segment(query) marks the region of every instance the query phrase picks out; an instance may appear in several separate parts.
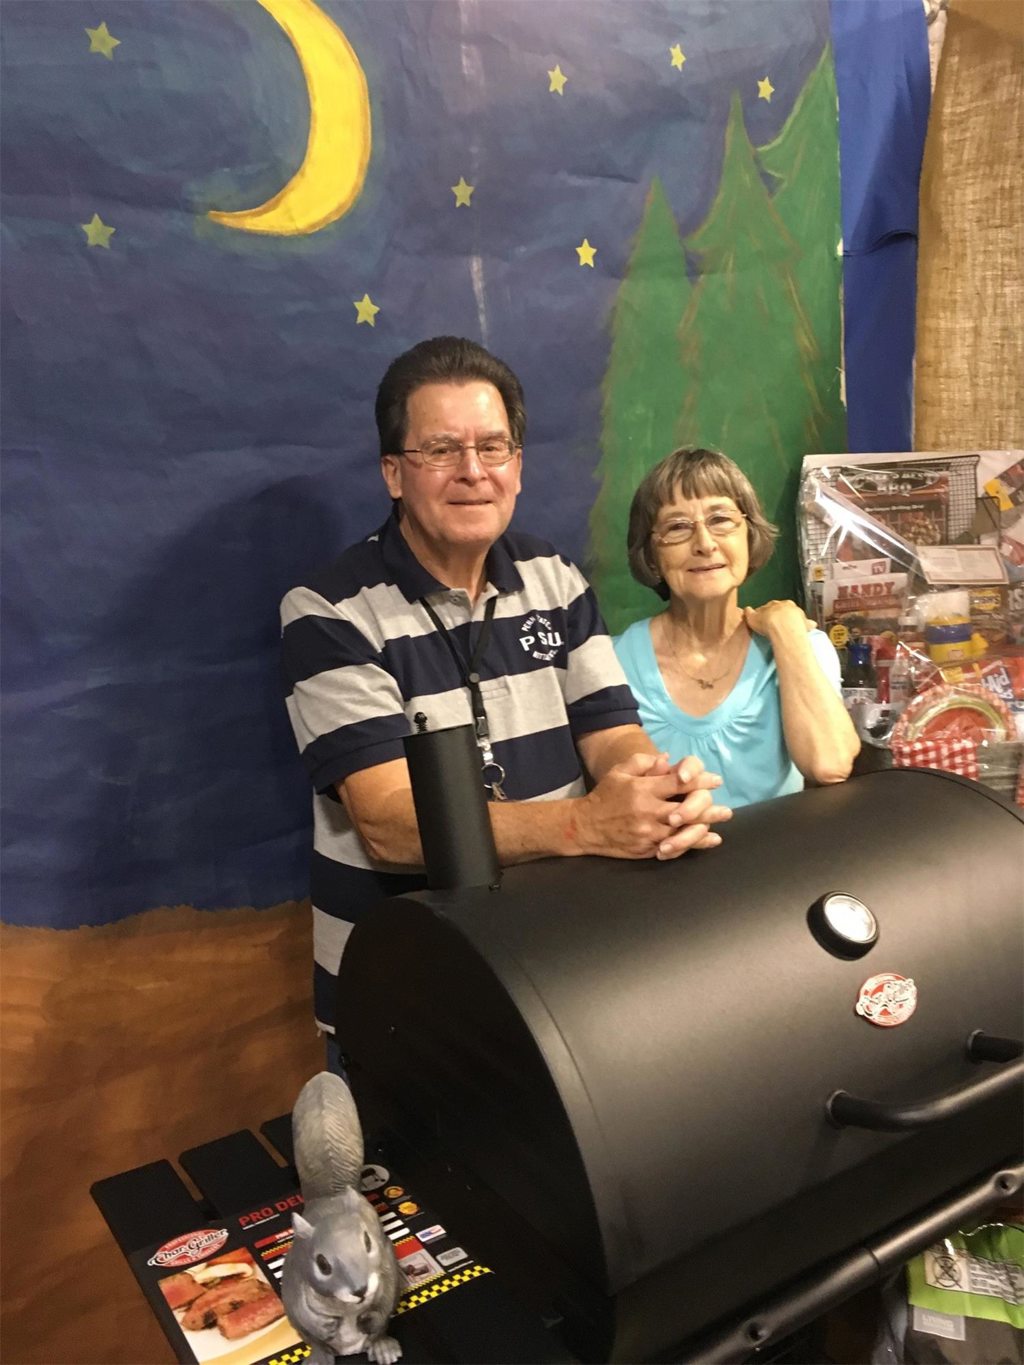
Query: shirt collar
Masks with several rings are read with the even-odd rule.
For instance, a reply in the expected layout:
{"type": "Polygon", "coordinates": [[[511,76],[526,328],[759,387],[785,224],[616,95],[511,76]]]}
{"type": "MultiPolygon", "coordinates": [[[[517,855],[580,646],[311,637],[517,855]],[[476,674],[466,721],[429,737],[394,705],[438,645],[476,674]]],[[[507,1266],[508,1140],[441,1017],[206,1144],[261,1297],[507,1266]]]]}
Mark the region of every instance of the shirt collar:
{"type": "MultiPolygon", "coordinates": [[[[410,602],[450,589],[438,580],[418,561],[400,530],[397,502],[389,518],[377,533],[385,569],[389,578],[410,602]]],[[[521,590],[524,584],[504,534],[492,546],[487,556],[486,565],[487,581],[501,593],[521,590]]]]}

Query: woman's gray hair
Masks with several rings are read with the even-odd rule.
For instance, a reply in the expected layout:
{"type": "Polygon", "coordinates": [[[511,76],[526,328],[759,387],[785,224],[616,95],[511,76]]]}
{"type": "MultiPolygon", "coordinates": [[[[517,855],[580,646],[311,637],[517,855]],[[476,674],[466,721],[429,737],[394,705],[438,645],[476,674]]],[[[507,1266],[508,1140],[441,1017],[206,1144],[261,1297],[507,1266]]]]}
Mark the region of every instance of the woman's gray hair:
{"type": "Polygon", "coordinates": [[[651,539],[659,511],[668,502],[677,497],[692,499],[719,495],[731,498],[744,514],[748,525],[749,572],[753,573],[769,561],[779,529],[766,519],[757,496],[747,477],[735,462],[721,452],[697,447],[683,447],[667,456],[647,474],[635,492],[630,509],[627,536],[628,561],[633,578],[667,600],[670,594],[659,570],[651,539]]]}

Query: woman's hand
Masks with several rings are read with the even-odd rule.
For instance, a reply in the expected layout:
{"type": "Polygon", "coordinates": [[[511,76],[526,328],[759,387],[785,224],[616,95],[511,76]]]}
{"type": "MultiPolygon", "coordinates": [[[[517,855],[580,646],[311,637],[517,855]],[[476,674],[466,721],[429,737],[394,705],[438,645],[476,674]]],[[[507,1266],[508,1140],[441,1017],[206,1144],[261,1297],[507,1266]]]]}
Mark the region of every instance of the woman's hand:
{"type": "Polygon", "coordinates": [[[797,604],[790,600],[772,600],[759,607],[743,607],[744,622],[752,632],[768,637],[779,632],[801,630],[805,632],[816,629],[816,623],[808,618],[797,604]]]}

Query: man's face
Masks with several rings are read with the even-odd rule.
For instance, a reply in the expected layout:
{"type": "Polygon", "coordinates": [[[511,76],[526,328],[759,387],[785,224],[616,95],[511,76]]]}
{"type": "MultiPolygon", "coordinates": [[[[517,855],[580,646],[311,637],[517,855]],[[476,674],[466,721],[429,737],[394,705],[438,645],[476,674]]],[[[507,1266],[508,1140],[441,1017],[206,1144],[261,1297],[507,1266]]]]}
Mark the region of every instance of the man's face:
{"type": "MultiPolygon", "coordinates": [[[[383,456],[382,472],[391,497],[403,499],[403,532],[414,551],[423,559],[442,562],[451,555],[484,554],[509,525],[521,485],[521,450],[500,466],[482,464],[475,448],[469,448],[453,468],[431,468],[420,454],[383,456]]],[[[474,381],[464,384],[431,382],[415,390],[408,399],[405,449],[418,449],[442,437],[472,446],[488,437],[510,437],[509,424],[500,392],[490,382],[474,381]]]]}

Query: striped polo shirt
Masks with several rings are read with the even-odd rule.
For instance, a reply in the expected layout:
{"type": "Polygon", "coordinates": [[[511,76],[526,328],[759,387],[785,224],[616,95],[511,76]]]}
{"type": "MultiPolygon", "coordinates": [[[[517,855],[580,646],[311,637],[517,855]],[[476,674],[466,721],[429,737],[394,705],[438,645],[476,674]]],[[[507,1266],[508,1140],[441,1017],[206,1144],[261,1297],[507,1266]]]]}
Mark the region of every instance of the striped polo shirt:
{"type": "Polygon", "coordinates": [[[381,897],[425,887],[422,869],[371,860],[333,788],[352,773],[404,757],[403,738],[413,730],[412,716],[423,711],[432,730],[471,722],[470,699],[451,654],[422,603],[428,600],[464,660],[477,638],[489,598],[497,597],[487,652],[477,667],[496,761],[505,769],[504,791],[511,800],[554,799],[584,794],[585,785],[574,739],[591,731],[638,722],[637,710],[590,588],[578,568],[536,537],[507,532],[493,545],[486,561],[487,585],[474,605],[468,593],[441,585],[414,557],[393,515],[377,533],[348,549],[330,568],[287,593],[281,607],[284,681],[289,718],[314,787],[314,842],[311,877],[314,929],[314,1003],[319,1026],[332,1030],[336,977],[343,947],[354,922],[381,897]]]}

